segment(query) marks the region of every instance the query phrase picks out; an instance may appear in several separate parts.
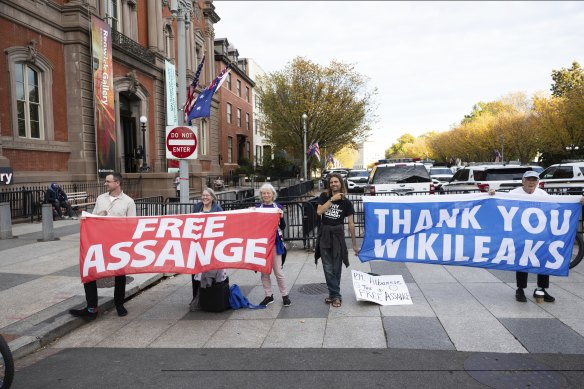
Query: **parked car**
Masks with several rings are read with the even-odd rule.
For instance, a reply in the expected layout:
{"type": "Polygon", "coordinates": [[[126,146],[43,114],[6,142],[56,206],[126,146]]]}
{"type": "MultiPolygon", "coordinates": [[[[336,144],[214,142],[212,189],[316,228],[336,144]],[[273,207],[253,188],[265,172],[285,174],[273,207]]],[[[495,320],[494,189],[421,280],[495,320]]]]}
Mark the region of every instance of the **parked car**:
{"type": "Polygon", "coordinates": [[[582,194],[584,187],[584,162],[572,162],[552,165],[540,173],[540,187],[541,187],[550,193],[565,192],[573,194],[582,194]]]}
{"type": "Polygon", "coordinates": [[[369,194],[374,195],[388,193],[406,194],[413,192],[421,192],[434,193],[434,186],[427,169],[422,163],[394,163],[392,164],[382,164],[375,166],[371,172],[369,182],[369,194]]]}
{"type": "Polygon", "coordinates": [[[453,177],[453,173],[451,169],[447,167],[431,167],[429,173],[430,173],[430,177],[439,181],[443,182],[448,182],[453,177]]]}
{"type": "Polygon", "coordinates": [[[355,169],[349,171],[345,180],[348,192],[354,192],[363,193],[368,185],[368,180],[369,174],[367,170],[359,169],[355,169]]]}
{"type": "Polygon", "coordinates": [[[326,169],[328,170],[324,170],[321,179],[321,186],[326,189],[327,187],[327,181],[328,175],[332,173],[338,173],[344,181],[348,173],[348,169],[326,169]]]}
{"type": "Polygon", "coordinates": [[[441,187],[441,192],[460,192],[477,191],[486,192],[490,189],[501,190],[509,190],[522,185],[522,176],[527,171],[541,169],[540,167],[536,166],[506,165],[494,164],[488,165],[476,165],[466,166],[460,169],[455,173],[450,181],[441,187]]]}

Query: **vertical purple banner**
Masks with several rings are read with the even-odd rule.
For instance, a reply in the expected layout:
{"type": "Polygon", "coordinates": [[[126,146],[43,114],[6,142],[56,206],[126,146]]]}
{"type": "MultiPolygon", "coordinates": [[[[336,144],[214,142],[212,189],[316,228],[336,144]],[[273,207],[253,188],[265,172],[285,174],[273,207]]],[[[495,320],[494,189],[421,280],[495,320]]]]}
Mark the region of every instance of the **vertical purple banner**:
{"type": "Polygon", "coordinates": [[[96,140],[97,166],[98,175],[102,178],[115,171],[116,140],[114,96],[113,93],[113,75],[111,29],[109,25],[94,15],[92,17],[92,57],[94,81],[94,97],[96,140]]]}

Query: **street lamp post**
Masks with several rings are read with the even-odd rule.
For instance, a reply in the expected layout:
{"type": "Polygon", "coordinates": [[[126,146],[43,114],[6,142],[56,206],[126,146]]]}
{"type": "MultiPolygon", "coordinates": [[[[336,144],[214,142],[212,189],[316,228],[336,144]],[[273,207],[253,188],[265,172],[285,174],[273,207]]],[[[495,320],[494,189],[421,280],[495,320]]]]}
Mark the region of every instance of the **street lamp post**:
{"type": "Polygon", "coordinates": [[[304,166],[304,179],[306,182],[307,178],[307,143],[307,120],[308,116],[305,112],[302,116],[303,122],[303,152],[304,160],[303,158],[304,166]]]}
{"type": "Polygon", "coordinates": [[[142,137],[142,146],[143,150],[142,153],[143,163],[141,167],[140,166],[140,171],[148,171],[149,169],[147,161],[147,156],[146,149],[147,149],[145,140],[146,138],[146,124],[148,120],[146,116],[142,115],[139,120],[140,120],[141,125],[142,137]]]}

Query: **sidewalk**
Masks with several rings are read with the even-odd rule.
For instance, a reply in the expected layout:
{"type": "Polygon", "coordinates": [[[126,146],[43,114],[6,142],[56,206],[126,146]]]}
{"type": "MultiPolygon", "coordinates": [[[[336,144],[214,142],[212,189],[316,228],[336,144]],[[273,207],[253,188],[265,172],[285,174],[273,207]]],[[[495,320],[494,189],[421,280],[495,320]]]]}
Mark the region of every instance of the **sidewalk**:
{"type": "MultiPolygon", "coordinates": [[[[342,283],[343,303],[342,308],[333,308],[323,302],[327,292],[321,265],[315,267],[313,254],[299,249],[290,249],[284,269],[292,303],[292,307],[284,308],[274,280],[275,302],[263,310],[242,310],[219,313],[188,312],[191,296],[190,275],[177,275],[156,283],[163,275],[131,275],[127,289],[129,315],[120,319],[113,308],[113,287],[99,289],[100,317],[89,324],[66,313],[71,308],[84,305],[84,296],[78,268],[79,222],[68,220],[55,222],[57,241],[39,242],[41,224],[17,224],[13,228],[14,239],[0,241],[0,332],[8,338],[16,357],[27,355],[61,337],[51,348],[93,347],[140,348],[326,348],[444,350],[478,352],[552,354],[584,354],[584,265],[577,266],[567,278],[552,277],[549,292],[557,298],[555,303],[536,304],[531,296],[535,277],[529,276],[528,303],[517,303],[514,298],[515,274],[510,272],[450,266],[382,262],[360,263],[356,257],[351,258],[351,269],[382,274],[402,274],[415,304],[400,306],[381,306],[355,300],[348,269],[344,270],[342,283]],[[144,293],[138,293],[148,286],[153,286],[144,293]]],[[[231,283],[237,283],[252,302],[257,304],[264,297],[258,273],[242,270],[229,270],[231,283]]]]}

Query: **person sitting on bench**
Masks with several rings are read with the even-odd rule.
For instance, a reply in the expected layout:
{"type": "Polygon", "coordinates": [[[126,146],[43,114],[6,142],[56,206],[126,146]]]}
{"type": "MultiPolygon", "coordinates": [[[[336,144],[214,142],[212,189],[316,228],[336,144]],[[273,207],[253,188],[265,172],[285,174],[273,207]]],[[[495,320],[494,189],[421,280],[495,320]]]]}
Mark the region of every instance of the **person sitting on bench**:
{"type": "Polygon", "coordinates": [[[64,207],[67,211],[68,216],[64,217],[69,218],[76,219],[75,214],[68,199],[66,194],[60,186],[56,183],[51,183],[48,188],[45,195],[45,202],[53,205],[58,217],[62,220],[64,218],[61,210],[61,207],[64,207]]]}

